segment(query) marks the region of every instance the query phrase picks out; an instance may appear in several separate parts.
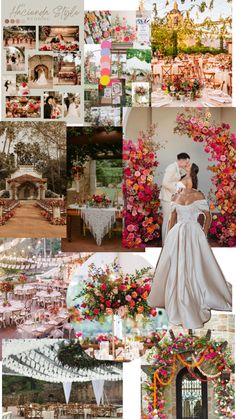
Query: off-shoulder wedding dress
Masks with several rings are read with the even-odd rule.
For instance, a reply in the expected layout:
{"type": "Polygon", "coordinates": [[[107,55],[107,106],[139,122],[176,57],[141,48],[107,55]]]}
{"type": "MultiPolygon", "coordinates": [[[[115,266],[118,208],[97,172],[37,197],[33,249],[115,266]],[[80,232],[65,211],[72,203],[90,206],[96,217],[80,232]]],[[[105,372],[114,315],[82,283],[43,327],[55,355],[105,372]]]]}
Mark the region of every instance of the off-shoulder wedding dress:
{"type": "Polygon", "coordinates": [[[164,246],[159,258],[154,275],[152,286],[148,301],[151,307],[165,308],[170,325],[180,325],[188,329],[195,329],[203,327],[203,324],[209,321],[211,316],[210,310],[231,311],[232,307],[232,302],[231,285],[227,283],[210,247],[201,226],[198,221],[199,215],[205,211],[209,211],[208,205],[205,199],[196,200],[190,204],[184,205],[172,202],[172,211],[176,210],[177,216],[177,222],[172,229],[168,232],[164,246]]]}

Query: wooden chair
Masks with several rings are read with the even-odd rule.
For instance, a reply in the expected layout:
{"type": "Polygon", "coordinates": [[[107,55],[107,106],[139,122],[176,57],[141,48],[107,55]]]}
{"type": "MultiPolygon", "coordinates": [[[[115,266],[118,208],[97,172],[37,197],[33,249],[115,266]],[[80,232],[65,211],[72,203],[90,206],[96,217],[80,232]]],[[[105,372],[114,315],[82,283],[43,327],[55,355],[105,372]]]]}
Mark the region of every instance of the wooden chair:
{"type": "Polygon", "coordinates": [[[172,70],[172,68],[173,70],[172,65],[163,65],[162,67],[161,65],[162,73],[162,82],[167,82],[171,81],[173,76],[172,70]]]}
{"type": "Polygon", "coordinates": [[[229,72],[229,83],[227,85],[227,90],[229,95],[232,96],[232,72],[229,72]]]}
{"type": "Polygon", "coordinates": [[[215,72],[207,72],[205,71],[203,72],[204,76],[204,80],[207,87],[214,87],[215,79],[215,72]]]}
{"type": "Polygon", "coordinates": [[[0,327],[4,327],[5,329],[6,325],[5,320],[4,313],[0,313],[0,327]]]}

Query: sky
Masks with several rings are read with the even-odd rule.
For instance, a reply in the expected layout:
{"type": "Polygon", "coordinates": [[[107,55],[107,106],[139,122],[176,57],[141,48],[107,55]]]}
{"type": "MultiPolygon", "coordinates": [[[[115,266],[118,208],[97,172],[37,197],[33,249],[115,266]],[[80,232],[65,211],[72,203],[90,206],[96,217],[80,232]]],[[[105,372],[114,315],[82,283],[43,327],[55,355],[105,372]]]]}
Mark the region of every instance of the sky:
{"type": "MultiPolygon", "coordinates": [[[[199,23],[203,21],[206,17],[210,17],[213,20],[217,20],[220,16],[225,17],[232,15],[232,4],[227,2],[227,0],[214,0],[214,8],[210,10],[208,9],[203,13],[199,12],[197,6],[191,11],[190,15],[194,20],[194,21],[199,23]],[[197,10],[199,16],[197,18],[197,10]]],[[[169,6],[166,6],[166,0],[145,0],[145,4],[147,9],[152,8],[152,4],[156,2],[159,16],[164,17],[166,13],[173,9],[174,0],[169,0],[169,6]]],[[[186,0],[183,5],[180,0],[177,0],[178,5],[180,11],[184,10],[188,10],[192,6],[194,2],[190,0],[186,0]]],[[[196,4],[200,5],[202,2],[202,0],[196,0],[196,4]]],[[[205,0],[208,5],[209,0],[205,0]]]]}

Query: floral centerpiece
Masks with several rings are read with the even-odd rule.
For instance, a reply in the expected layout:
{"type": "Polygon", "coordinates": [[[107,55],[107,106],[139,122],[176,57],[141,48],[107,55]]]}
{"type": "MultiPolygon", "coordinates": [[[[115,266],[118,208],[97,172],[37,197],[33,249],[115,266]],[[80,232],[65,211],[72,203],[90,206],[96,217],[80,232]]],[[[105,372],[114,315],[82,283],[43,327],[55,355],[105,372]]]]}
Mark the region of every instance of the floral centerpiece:
{"type": "Polygon", "coordinates": [[[53,290],[53,288],[51,287],[47,287],[47,294],[52,294],[53,290]]]}
{"type": "Polygon", "coordinates": [[[14,284],[10,281],[5,280],[0,282],[0,293],[1,291],[4,295],[3,307],[10,306],[11,306],[10,302],[8,300],[8,294],[14,290],[14,284]]]}
{"type": "Polygon", "coordinates": [[[207,110],[200,110],[191,112],[182,113],[177,116],[175,132],[181,135],[187,135],[195,141],[203,143],[204,151],[210,155],[209,162],[215,161],[208,168],[213,174],[211,179],[215,189],[213,196],[211,196],[212,201],[210,206],[211,210],[215,210],[211,226],[209,231],[211,235],[219,240],[221,244],[225,244],[231,247],[236,246],[236,202],[235,198],[236,194],[235,189],[235,171],[234,166],[236,139],[236,135],[231,132],[229,123],[216,124],[211,122],[211,113],[207,110]]]}
{"type": "Polygon", "coordinates": [[[122,343],[122,340],[115,336],[113,338],[112,334],[101,334],[92,338],[88,337],[82,339],[82,345],[87,345],[94,344],[96,345],[101,343],[102,342],[107,342],[112,343],[113,339],[115,340],[115,344],[122,343]]]}
{"type": "Polygon", "coordinates": [[[115,260],[111,265],[107,265],[103,268],[97,267],[93,264],[89,265],[88,277],[85,281],[84,288],[76,298],[81,298],[81,302],[75,306],[76,312],[73,310],[72,314],[74,321],[77,317],[78,321],[85,320],[96,320],[100,322],[104,321],[107,315],[117,315],[123,318],[129,317],[135,319],[137,315],[152,316],[156,316],[156,309],[149,307],[147,300],[151,287],[151,282],[152,278],[148,274],[151,268],[144,268],[140,270],[136,270],[135,274],[131,275],[123,273],[121,268],[115,260]]]}
{"type": "Polygon", "coordinates": [[[18,282],[22,285],[22,288],[26,283],[28,279],[26,275],[23,273],[21,273],[18,278],[18,282]]]}
{"type": "Polygon", "coordinates": [[[89,199],[87,203],[89,207],[97,207],[106,208],[111,206],[112,202],[105,194],[100,194],[102,195],[93,195],[90,201],[89,199]]]}
{"type": "Polygon", "coordinates": [[[115,19],[114,23],[112,26],[112,38],[113,42],[122,43],[128,43],[133,42],[136,40],[137,36],[136,31],[136,27],[128,24],[126,19],[124,16],[121,20],[118,14],[115,19]]]}
{"type": "Polygon", "coordinates": [[[41,51],[45,51],[64,52],[71,52],[78,51],[79,49],[79,42],[75,41],[69,42],[62,41],[64,42],[55,42],[41,45],[39,49],[41,51]]]}
{"type": "Polygon", "coordinates": [[[148,404],[146,417],[149,419],[156,417],[163,419],[167,419],[168,417],[165,412],[166,403],[165,390],[175,378],[177,369],[182,365],[187,367],[189,375],[195,380],[212,382],[214,387],[216,408],[219,413],[219,418],[232,417],[234,406],[233,384],[229,382],[229,377],[234,368],[233,363],[233,358],[230,352],[226,347],[225,342],[214,339],[210,339],[209,335],[198,337],[199,336],[184,335],[180,333],[178,336],[164,337],[155,348],[151,349],[148,359],[150,366],[149,376],[144,385],[145,394],[144,398],[148,404]]]}
{"type": "Polygon", "coordinates": [[[184,80],[179,76],[174,76],[172,81],[168,81],[167,83],[163,83],[162,86],[162,90],[172,96],[175,96],[178,101],[181,97],[182,96],[186,96],[190,95],[190,97],[194,100],[199,97],[201,96],[201,91],[204,86],[201,80],[198,79],[184,80]]]}
{"type": "Polygon", "coordinates": [[[41,101],[39,97],[32,97],[21,96],[17,97],[7,97],[6,100],[6,117],[14,118],[36,118],[40,117],[41,101]]]}
{"type": "Polygon", "coordinates": [[[159,197],[159,189],[154,181],[155,171],[159,164],[155,153],[162,145],[153,142],[154,131],[155,127],[152,127],[147,134],[141,133],[136,144],[129,140],[123,140],[123,159],[125,163],[123,190],[125,203],[124,218],[125,224],[123,232],[123,243],[124,247],[133,248],[145,247],[147,243],[159,238],[160,232],[161,219],[157,212],[160,204],[159,197]]]}

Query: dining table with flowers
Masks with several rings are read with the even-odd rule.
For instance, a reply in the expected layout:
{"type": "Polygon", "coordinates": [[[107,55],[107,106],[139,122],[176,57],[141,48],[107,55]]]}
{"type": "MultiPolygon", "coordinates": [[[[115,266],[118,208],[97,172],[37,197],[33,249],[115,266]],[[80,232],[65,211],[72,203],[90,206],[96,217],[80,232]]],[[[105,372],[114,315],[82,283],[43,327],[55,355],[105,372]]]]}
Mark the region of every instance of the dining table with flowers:
{"type": "Polygon", "coordinates": [[[155,90],[152,94],[152,106],[155,107],[217,107],[232,107],[232,98],[226,93],[219,89],[212,89],[205,86],[197,80],[190,83],[181,83],[182,88],[180,88],[174,84],[167,85],[163,85],[155,90]]]}
{"type": "Polygon", "coordinates": [[[0,305],[0,316],[3,321],[3,323],[6,327],[7,326],[11,325],[13,317],[15,317],[16,312],[17,314],[24,310],[24,305],[22,302],[9,299],[6,303],[6,301],[1,302],[0,305]]]}
{"type": "Polygon", "coordinates": [[[66,309],[62,308],[55,307],[51,307],[43,312],[39,310],[39,311],[35,313],[34,317],[27,320],[17,328],[17,332],[21,334],[21,338],[42,338],[51,335],[56,331],[62,329],[64,324],[68,322],[68,313],[66,309]]]}
{"type": "Polygon", "coordinates": [[[68,241],[71,241],[71,217],[75,215],[80,217],[83,222],[82,230],[84,235],[86,234],[86,229],[88,229],[93,236],[96,242],[97,246],[101,246],[103,238],[110,232],[117,219],[121,218],[121,208],[114,206],[112,202],[104,193],[100,195],[93,195],[86,203],[81,205],[76,203],[69,205],[67,212],[68,232],[68,241]]]}

